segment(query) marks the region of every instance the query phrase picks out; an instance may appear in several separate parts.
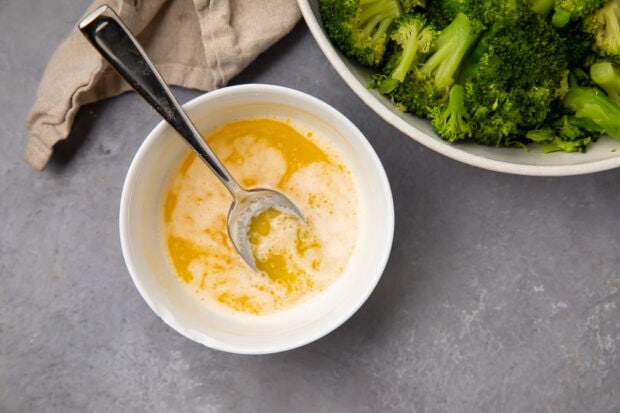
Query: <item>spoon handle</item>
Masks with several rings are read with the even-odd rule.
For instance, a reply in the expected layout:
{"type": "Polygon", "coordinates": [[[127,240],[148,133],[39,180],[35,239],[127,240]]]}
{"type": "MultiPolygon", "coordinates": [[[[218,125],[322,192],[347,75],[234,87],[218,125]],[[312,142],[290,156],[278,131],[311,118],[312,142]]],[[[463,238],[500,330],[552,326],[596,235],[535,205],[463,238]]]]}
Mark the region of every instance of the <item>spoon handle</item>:
{"type": "Polygon", "coordinates": [[[144,99],[179,133],[196,153],[211,169],[234,197],[241,188],[213,152],[184,111],[155,67],[137,41],[116,13],[110,8],[104,5],[96,9],[80,22],[79,29],[95,48],[130,85],[144,99]]]}

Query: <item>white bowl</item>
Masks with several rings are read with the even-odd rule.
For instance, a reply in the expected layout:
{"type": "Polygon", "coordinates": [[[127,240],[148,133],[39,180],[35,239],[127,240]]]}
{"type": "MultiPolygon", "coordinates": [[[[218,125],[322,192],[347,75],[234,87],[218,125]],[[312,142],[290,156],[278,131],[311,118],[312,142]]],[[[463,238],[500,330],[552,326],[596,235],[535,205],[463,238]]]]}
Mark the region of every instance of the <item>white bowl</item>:
{"type": "Polygon", "coordinates": [[[387,99],[376,91],[367,87],[370,81],[370,72],[339,52],[330,41],[321,20],[318,0],[298,0],[301,11],[308,26],[319,46],[337,72],[349,86],[365,103],[388,123],[426,147],[458,161],[485,169],[513,174],[551,176],[584,174],[611,169],[620,166],[620,147],[620,141],[605,136],[589,146],[586,153],[558,153],[543,154],[538,146],[532,145],[529,152],[521,149],[488,147],[476,144],[451,144],[443,140],[436,134],[428,121],[407,113],[402,113],[387,99]]]}
{"type": "Polygon", "coordinates": [[[151,309],[174,329],[189,338],[212,348],[234,353],[259,354],[278,352],[301,346],[322,337],[343,323],[364,303],[381,277],[391,249],[394,226],[393,200],[385,172],[375,152],[360,131],[346,118],[330,106],[306,94],[283,87],[264,85],[244,85],[225,88],[198,97],[184,106],[196,125],[203,133],[232,120],[254,117],[275,116],[301,120],[306,124],[326,131],[350,169],[357,183],[359,198],[360,225],[358,242],[346,270],[332,285],[312,299],[304,301],[290,309],[266,316],[244,315],[218,311],[204,304],[184,286],[169,264],[161,235],[161,218],[164,189],[167,177],[189,150],[187,146],[166,123],[162,122],[149,134],[132,161],[123,188],[120,209],[120,233],[123,254],[130,274],[138,290],[151,309]]]}

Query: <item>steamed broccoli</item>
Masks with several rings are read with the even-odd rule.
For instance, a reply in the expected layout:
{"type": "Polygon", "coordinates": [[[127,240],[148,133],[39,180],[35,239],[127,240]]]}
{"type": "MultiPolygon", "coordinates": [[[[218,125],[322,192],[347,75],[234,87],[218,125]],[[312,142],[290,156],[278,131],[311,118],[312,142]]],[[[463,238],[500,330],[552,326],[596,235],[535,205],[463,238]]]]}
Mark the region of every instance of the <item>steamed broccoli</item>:
{"type": "Polygon", "coordinates": [[[591,130],[597,130],[615,138],[620,138],[620,105],[609,98],[604,92],[597,88],[580,86],[574,82],[569,88],[562,100],[562,105],[573,113],[576,118],[582,120],[587,127],[591,130]]]}
{"type": "Polygon", "coordinates": [[[526,137],[532,141],[542,145],[542,151],[545,153],[560,151],[569,152],[585,152],[587,145],[599,137],[600,132],[591,130],[590,127],[580,120],[573,116],[564,115],[562,117],[539,129],[534,129],[527,132],[526,137]]]}
{"type": "Polygon", "coordinates": [[[568,66],[572,68],[579,68],[586,69],[594,62],[599,59],[597,53],[593,50],[594,44],[594,38],[588,33],[584,31],[583,22],[577,22],[574,24],[569,24],[562,28],[557,28],[557,32],[564,41],[566,48],[566,56],[568,60],[568,66]]]}
{"type": "Polygon", "coordinates": [[[388,72],[387,78],[383,80],[380,89],[382,93],[386,93],[392,90],[401,82],[403,82],[406,76],[413,67],[430,51],[433,46],[436,32],[432,26],[427,26],[426,19],[422,14],[414,13],[416,14],[405,14],[394,22],[394,28],[391,33],[390,37],[394,44],[394,51],[386,65],[385,71],[388,72]]]}
{"type": "Polygon", "coordinates": [[[464,59],[481,32],[482,27],[476,20],[472,20],[462,13],[458,13],[449,25],[443,29],[435,41],[436,45],[435,49],[421,66],[420,71],[423,75],[432,80],[437,88],[443,88],[451,86],[454,83],[455,77],[464,59]]]}
{"type": "Polygon", "coordinates": [[[426,6],[426,0],[400,0],[400,2],[403,13],[407,13],[412,12],[416,9],[421,8],[425,8],[426,6]]]}
{"type": "Polygon", "coordinates": [[[426,26],[430,33],[434,33],[434,45],[428,54],[419,55],[415,65],[411,65],[403,81],[397,84],[389,75],[376,78],[375,83],[379,90],[388,95],[400,109],[413,112],[422,116],[428,116],[432,108],[436,106],[442,107],[447,104],[450,87],[454,84],[463,60],[481,32],[480,24],[467,18],[464,14],[460,13],[447,27],[440,31],[436,31],[430,26],[426,26]]]}
{"type": "Polygon", "coordinates": [[[429,80],[421,74],[419,70],[412,70],[406,76],[403,82],[400,83],[388,78],[384,75],[380,74],[374,76],[370,86],[375,87],[382,93],[389,97],[395,107],[404,112],[410,112],[423,117],[428,117],[432,109],[437,106],[442,107],[447,104],[448,94],[448,89],[439,89],[435,87],[433,82],[429,82],[429,80]]]}
{"type": "Polygon", "coordinates": [[[602,7],[587,16],[584,20],[585,30],[592,35],[595,41],[594,47],[598,54],[602,56],[609,57],[620,60],[620,0],[610,0],[602,7]]]}
{"type": "Polygon", "coordinates": [[[472,128],[469,122],[469,115],[465,106],[464,99],[464,89],[462,85],[456,84],[450,89],[447,107],[444,109],[436,105],[430,113],[431,124],[442,137],[450,142],[469,139],[472,135],[472,128]]]}
{"type": "Polygon", "coordinates": [[[567,60],[564,42],[542,17],[528,8],[523,7],[519,10],[511,13],[494,23],[484,35],[472,53],[464,70],[465,102],[473,121],[477,124],[475,132],[476,140],[485,144],[501,146],[521,146],[524,141],[523,136],[525,131],[535,128],[542,124],[550,110],[567,68],[567,60]]]}
{"type": "Polygon", "coordinates": [[[620,104],[620,66],[608,61],[600,61],[590,66],[590,75],[592,80],[604,90],[609,98],[620,104]]]}
{"type": "Polygon", "coordinates": [[[595,11],[601,8],[605,1],[606,0],[555,0],[553,16],[552,17],[552,24],[556,27],[564,27],[572,21],[575,21],[583,18],[589,15],[595,11]]]}
{"type": "Polygon", "coordinates": [[[469,7],[471,0],[448,0],[444,1],[430,1],[426,8],[425,12],[431,22],[437,27],[441,29],[449,25],[456,16],[456,15],[469,7]]]}
{"type": "Polygon", "coordinates": [[[333,42],[340,50],[371,69],[371,86],[388,97],[398,109],[426,118],[442,138],[450,142],[465,141],[508,147],[524,147],[533,142],[541,144],[544,151],[582,152],[603,133],[620,139],[620,0],[319,0],[324,23],[333,42]]]}
{"type": "Polygon", "coordinates": [[[388,40],[388,34],[392,21],[402,15],[399,0],[321,0],[320,5],[323,20],[330,37],[342,52],[355,59],[363,65],[374,67],[378,66],[382,63],[388,40]]]}
{"type": "Polygon", "coordinates": [[[554,0],[528,0],[529,5],[532,10],[536,13],[542,16],[547,16],[554,6],[555,2],[554,0]]]}
{"type": "MultiPolygon", "coordinates": [[[[467,15],[469,19],[474,19],[486,26],[492,25],[497,20],[521,8],[526,0],[505,0],[501,1],[493,0],[443,0],[441,1],[430,1],[426,8],[426,13],[435,24],[440,28],[446,26],[460,13],[467,15]]],[[[538,2],[543,0],[534,0],[538,2]]]]}

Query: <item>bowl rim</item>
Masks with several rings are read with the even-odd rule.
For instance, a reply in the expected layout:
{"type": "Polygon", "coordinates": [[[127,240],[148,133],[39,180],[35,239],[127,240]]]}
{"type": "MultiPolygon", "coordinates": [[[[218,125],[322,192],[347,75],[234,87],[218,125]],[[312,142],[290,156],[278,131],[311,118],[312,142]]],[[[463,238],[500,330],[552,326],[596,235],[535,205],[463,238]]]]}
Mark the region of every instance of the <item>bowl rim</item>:
{"type": "Polygon", "coordinates": [[[362,84],[350,71],[343,62],[341,56],[327,36],[322,27],[310,4],[310,0],[297,0],[303,17],[313,37],[324,54],[337,73],[361,100],[389,124],[424,146],[438,153],[465,164],[497,172],[519,175],[534,176],[561,176],[580,175],[604,171],[620,167],[620,156],[587,162],[563,165],[540,165],[515,163],[492,159],[464,151],[455,145],[451,145],[427,135],[408,122],[391,111],[372,94],[366,85],[362,84]]]}
{"type": "Polygon", "coordinates": [[[298,348],[322,338],[343,324],[361,308],[375,289],[384,272],[392,250],[395,223],[394,202],[390,184],[387,175],[379,157],[361,131],[339,111],[327,103],[309,94],[287,87],[265,84],[245,84],[225,87],[196,97],[183,105],[190,115],[202,105],[239,93],[251,96],[258,100],[267,93],[292,96],[296,103],[291,104],[292,109],[309,109],[301,106],[301,102],[310,104],[320,112],[327,113],[351,131],[354,138],[346,137],[347,141],[354,143],[357,148],[373,161],[373,174],[381,185],[380,190],[385,204],[382,213],[382,222],[387,226],[382,230],[386,244],[378,252],[378,259],[369,266],[377,272],[369,276],[366,284],[346,308],[339,304],[334,314],[326,313],[327,319],[320,326],[316,327],[316,321],[307,321],[308,331],[301,329],[294,340],[282,340],[277,337],[258,346],[253,342],[230,343],[201,331],[194,331],[180,324],[174,312],[164,304],[157,302],[150,291],[151,287],[145,280],[134,252],[135,247],[131,238],[131,203],[135,202],[133,195],[141,174],[142,162],[154,145],[161,143],[170,127],[162,120],[150,131],[139,147],[132,160],[126,175],[121,194],[119,217],[119,231],[123,257],[130,276],[139,293],[153,312],[175,331],[192,340],[213,349],[238,354],[270,354],[298,348]]]}

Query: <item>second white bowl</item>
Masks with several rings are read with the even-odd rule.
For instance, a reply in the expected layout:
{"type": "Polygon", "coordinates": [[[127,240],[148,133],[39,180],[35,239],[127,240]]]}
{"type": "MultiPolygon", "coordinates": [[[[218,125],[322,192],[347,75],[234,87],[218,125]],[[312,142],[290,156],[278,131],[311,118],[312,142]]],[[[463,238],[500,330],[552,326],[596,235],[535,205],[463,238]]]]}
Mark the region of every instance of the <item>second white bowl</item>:
{"type": "Polygon", "coordinates": [[[387,98],[368,86],[370,82],[370,72],[339,52],[332,44],[322,23],[319,5],[319,0],[297,0],[303,16],[312,34],[323,52],[336,71],[358,96],[366,104],[387,122],[421,144],[439,153],[461,162],[486,169],[495,171],[515,174],[553,176],[585,174],[620,167],[620,141],[606,136],[589,145],[586,153],[570,153],[558,152],[545,154],[535,145],[528,151],[520,149],[492,147],[475,144],[451,144],[441,139],[433,129],[429,122],[411,114],[399,111],[387,98]]]}

